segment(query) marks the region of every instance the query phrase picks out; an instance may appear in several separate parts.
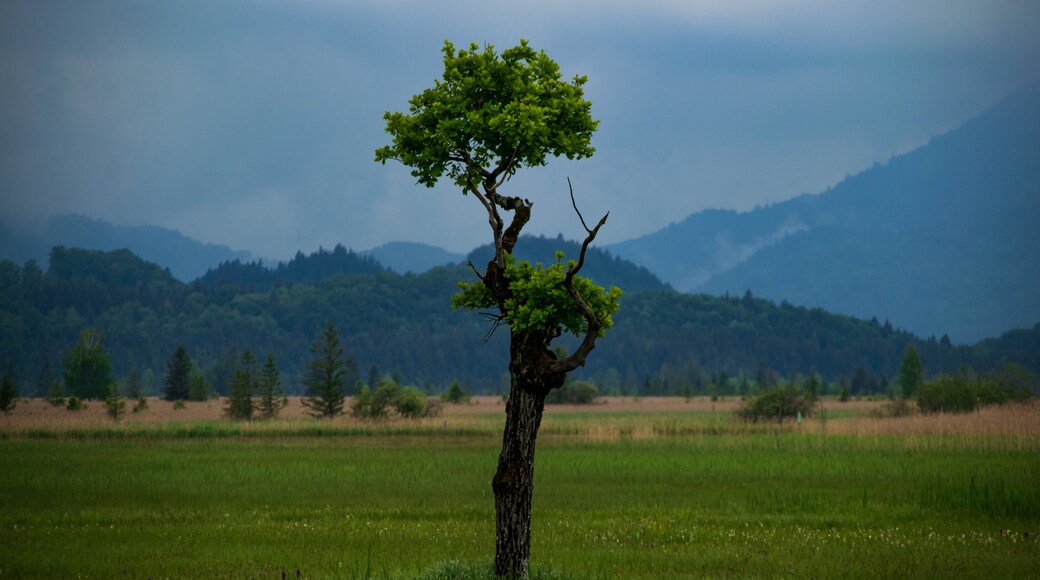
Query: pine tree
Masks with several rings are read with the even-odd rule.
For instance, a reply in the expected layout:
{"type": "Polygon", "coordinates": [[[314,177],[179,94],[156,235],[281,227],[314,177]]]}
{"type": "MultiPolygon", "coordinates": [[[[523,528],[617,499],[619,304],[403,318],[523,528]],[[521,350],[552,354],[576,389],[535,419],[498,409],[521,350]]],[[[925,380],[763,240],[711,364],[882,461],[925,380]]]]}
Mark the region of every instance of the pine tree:
{"type": "Polygon", "coordinates": [[[5,414],[14,409],[17,403],[17,393],[12,368],[8,367],[0,384],[0,410],[5,414]]]}
{"type": "Polygon", "coordinates": [[[107,414],[117,423],[125,414],[126,406],[126,400],[121,393],[117,383],[111,383],[108,395],[104,402],[107,414]]]}
{"type": "Polygon", "coordinates": [[[268,354],[265,364],[260,373],[259,384],[260,401],[258,410],[261,418],[270,419],[275,418],[284,407],[285,401],[284,394],[281,389],[280,374],[272,355],[268,354]]]}
{"type": "Polygon", "coordinates": [[[252,420],[254,412],[253,396],[256,390],[255,359],[250,350],[246,349],[243,355],[241,366],[235,371],[231,391],[228,396],[224,411],[226,417],[238,420],[252,420]]]}
{"type": "Polygon", "coordinates": [[[169,401],[185,400],[189,398],[190,378],[193,364],[183,344],[176,349],[168,363],[165,381],[165,393],[164,398],[169,401]]]}
{"type": "Polygon", "coordinates": [[[313,343],[311,349],[314,357],[308,364],[303,383],[307,387],[309,397],[303,400],[303,404],[309,409],[308,414],[318,418],[334,417],[343,413],[344,397],[344,380],[345,368],[342,359],[343,349],[340,345],[338,333],[330,320],[326,326],[321,339],[313,343]]]}

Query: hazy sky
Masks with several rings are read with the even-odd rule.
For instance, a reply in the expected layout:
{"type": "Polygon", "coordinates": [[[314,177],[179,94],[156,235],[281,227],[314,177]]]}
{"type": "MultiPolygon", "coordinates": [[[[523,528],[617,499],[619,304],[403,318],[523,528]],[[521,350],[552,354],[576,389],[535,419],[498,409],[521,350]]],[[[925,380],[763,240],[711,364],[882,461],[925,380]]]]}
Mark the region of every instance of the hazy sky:
{"type": "Polygon", "coordinates": [[[387,142],[381,114],[406,108],[408,98],[440,77],[442,42],[492,44],[503,50],[525,38],[559,62],[566,76],[588,75],[586,94],[601,125],[593,141],[597,155],[581,162],[558,160],[513,179],[510,191],[536,201],[528,232],[577,237],[581,230],[568,202],[566,176],[571,176],[585,215],[613,211],[600,241],[615,242],[648,233],[709,206],[744,210],[806,193],[819,193],[846,176],[913,148],[973,116],[1040,72],[1040,3],[1033,0],[874,0],[867,2],[789,0],[504,2],[489,0],[438,2],[390,0],[91,1],[2,0],[0,9],[0,219],[25,221],[44,214],[81,213],[122,225],[153,224],[177,229],[190,236],[277,259],[341,243],[360,251],[392,240],[421,241],[463,252],[490,240],[486,219],[478,202],[446,185],[430,191],[416,184],[405,167],[373,163],[373,150],[387,142]]]}

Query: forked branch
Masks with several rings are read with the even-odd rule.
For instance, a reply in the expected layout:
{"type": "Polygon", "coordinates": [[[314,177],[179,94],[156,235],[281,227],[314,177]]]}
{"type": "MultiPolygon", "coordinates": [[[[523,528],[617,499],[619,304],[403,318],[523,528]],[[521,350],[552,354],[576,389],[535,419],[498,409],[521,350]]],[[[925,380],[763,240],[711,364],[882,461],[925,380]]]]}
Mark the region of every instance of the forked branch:
{"type": "Polygon", "coordinates": [[[566,273],[563,284],[568,293],[587,322],[586,332],[581,343],[576,351],[566,358],[552,364],[551,369],[556,372],[569,372],[583,365],[587,357],[595,347],[595,341],[602,327],[602,323],[575,287],[573,281],[574,276],[580,271],[583,266],[587,250],[602,226],[606,223],[609,212],[602,217],[594,228],[589,229],[576,203],[569,177],[568,182],[572,204],[587,234],[582,244],[578,260],[566,273]]]}

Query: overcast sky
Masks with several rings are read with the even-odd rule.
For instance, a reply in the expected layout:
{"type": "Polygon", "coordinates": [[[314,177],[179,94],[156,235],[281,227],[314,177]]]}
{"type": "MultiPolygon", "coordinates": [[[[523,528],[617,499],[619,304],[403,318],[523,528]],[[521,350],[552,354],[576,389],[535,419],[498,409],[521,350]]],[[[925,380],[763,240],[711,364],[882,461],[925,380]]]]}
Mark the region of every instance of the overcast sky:
{"type": "Polygon", "coordinates": [[[657,230],[703,208],[745,209],[823,190],[852,174],[924,143],[986,109],[1021,84],[1040,76],[1040,2],[1033,0],[874,0],[867,2],[788,0],[505,2],[489,0],[438,2],[399,0],[90,1],[2,0],[0,18],[0,219],[24,221],[43,215],[76,212],[122,225],[151,224],[174,228],[192,237],[279,259],[340,243],[360,251],[393,240],[420,241],[463,252],[490,240],[486,218],[478,202],[445,185],[432,190],[416,185],[405,167],[373,163],[373,149],[388,143],[381,115],[387,110],[405,110],[408,98],[440,77],[442,41],[488,43],[504,50],[524,38],[559,62],[566,76],[587,74],[586,96],[600,122],[594,158],[575,162],[558,160],[513,179],[510,191],[536,202],[528,232],[575,237],[582,232],[566,197],[569,174],[585,215],[613,211],[600,241],[617,242],[657,230]]]}

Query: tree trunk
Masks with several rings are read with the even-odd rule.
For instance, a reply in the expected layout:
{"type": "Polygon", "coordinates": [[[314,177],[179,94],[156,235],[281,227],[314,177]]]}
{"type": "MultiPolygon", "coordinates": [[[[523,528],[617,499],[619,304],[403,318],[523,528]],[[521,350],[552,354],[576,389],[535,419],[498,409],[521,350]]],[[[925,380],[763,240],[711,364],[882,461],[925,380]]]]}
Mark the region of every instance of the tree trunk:
{"type": "Polygon", "coordinates": [[[511,387],[506,407],[506,422],[498,467],[492,483],[496,509],[496,542],[495,575],[499,577],[527,578],[530,553],[530,541],[535,445],[544,407],[544,399],[549,390],[562,386],[566,374],[549,372],[546,362],[554,359],[545,348],[545,337],[524,333],[518,333],[511,336],[510,359],[511,387]]]}

